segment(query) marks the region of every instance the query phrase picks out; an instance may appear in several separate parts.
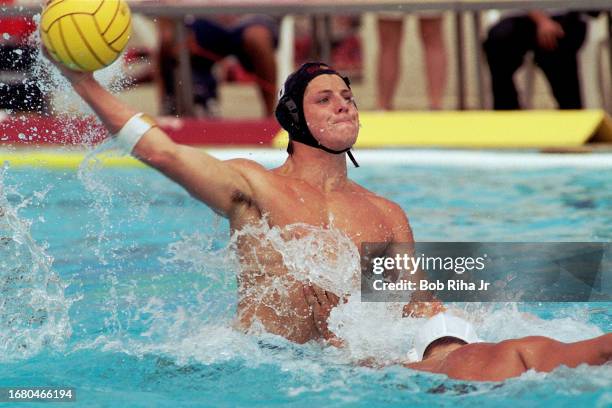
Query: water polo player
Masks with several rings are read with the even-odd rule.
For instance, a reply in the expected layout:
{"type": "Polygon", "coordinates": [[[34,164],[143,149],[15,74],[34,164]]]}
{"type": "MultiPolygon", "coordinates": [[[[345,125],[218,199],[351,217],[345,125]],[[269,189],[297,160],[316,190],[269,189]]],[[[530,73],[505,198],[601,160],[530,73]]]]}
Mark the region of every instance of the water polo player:
{"type": "MultiPolygon", "coordinates": [[[[499,381],[519,376],[529,370],[540,372],[549,372],[562,365],[573,368],[583,364],[592,365],[602,365],[612,360],[612,332],[592,339],[570,343],[563,343],[544,336],[532,336],[507,340],[497,343],[484,343],[478,336],[470,323],[447,312],[439,313],[425,321],[415,334],[412,347],[405,361],[396,361],[404,366],[411,369],[446,375],[453,379],[475,381],[499,381]]],[[[346,347],[346,342],[329,329],[327,322],[331,309],[336,302],[331,300],[315,286],[304,286],[305,298],[313,311],[314,320],[322,338],[332,345],[338,347],[346,347]]],[[[374,367],[381,367],[391,362],[379,361],[375,358],[367,358],[359,364],[374,367]]]]}
{"type": "Polygon", "coordinates": [[[549,372],[562,365],[573,368],[583,364],[592,365],[603,365],[612,359],[612,332],[592,339],[570,343],[563,343],[547,337],[535,336],[507,340],[497,343],[485,343],[480,341],[471,325],[464,320],[446,313],[441,313],[429,319],[417,333],[415,339],[415,351],[417,362],[403,363],[406,367],[417,370],[445,374],[454,379],[476,381],[501,381],[508,378],[517,377],[529,370],[540,372],[549,372]]]}
{"type": "MultiPolygon", "coordinates": [[[[346,155],[357,165],[350,151],[359,133],[359,115],[348,80],[323,63],[309,63],[302,66],[287,79],[276,110],[277,119],[290,135],[287,160],[280,167],[269,170],[255,162],[243,159],[221,161],[198,149],[174,143],[148,116],[137,112],[109,93],[88,73],[73,71],[56,64],[78,94],[96,113],[117,142],[141,161],[158,170],[182,186],[193,196],[229,220],[232,235],[247,227],[264,222],[283,231],[283,238],[289,240],[306,233],[300,228],[285,229],[290,225],[308,225],[322,230],[337,229],[359,249],[362,242],[381,242],[383,250],[395,242],[413,242],[413,236],[406,216],[400,206],[363,188],[347,177],[346,155]]],[[[248,329],[256,322],[258,327],[299,343],[321,338],[303,291],[303,284],[289,273],[282,255],[267,241],[251,234],[239,234],[236,245],[240,262],[238,277],[238,321],[241,328],[248,329]]],[[[338,299],[330,293],[330,298],[338,299]]]]}

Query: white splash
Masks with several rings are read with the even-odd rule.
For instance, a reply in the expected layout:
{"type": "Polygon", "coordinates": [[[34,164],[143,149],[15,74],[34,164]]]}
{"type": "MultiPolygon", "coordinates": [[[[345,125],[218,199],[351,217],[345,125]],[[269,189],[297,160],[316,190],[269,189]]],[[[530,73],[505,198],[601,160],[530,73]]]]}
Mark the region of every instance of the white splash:
{"type": "MultiPolygon", "coordinates": [[[[83,133],[82,129],[74,128],[70,121],[75,118],[96,117],[91,109],[76,93],[70,84],[55,66],[42,55],[42,42],[40,38],[39,30],[34,30],[26,43],[35,50],[34,63],[28,73],[28,77],[33,78],[43,94],[52,96],[51,114],[64,122],[64,134],[77,136],[81,138],[83,144],[90,146],[94,138],[101,128],[93,125],[83,133]]],[[[113,93],[118,93],[131,84],[123,69],[123,62],[120,58],[109,66],[94,73],[94,77],[100,82],[102,86],[108,89],[113,93]]],[[[40,22],[40,14],[33,16],[33,20],[38,28],[40,22]]],[[[38,132],[33,132],[34,137],[39,137],[38,132]]]]}
{"type": "MultiPolygon", "coordinates": [[[[412,346],[413,339],[424,319],[402,317],[402,303],[361,302],[358,284],[359,254],[351,240],[335,228],[323,229],[303,224],[290,225],[285,228],[270,227],[265,220],[258,224],[248,226],[233,235],[228,246],[220,250],[212,250],[212,237],[200,234],[185,236],[168,247],[169,256],[161,261],[166,265],[186,264],[185,272],[198,273],[219,285],[215,289],[205,288],[196,293],[198,297],[194,307],[178,306],[172,299],[151,298],[139,310],[135,318],[143,322],[148,329],[137,338],[127,336],[118,342],[102,341],[105,346],[139,355],[150,353],[168,355],[181,364],[194,361],[206,364],[237,359],[253,364],[272,362],[290,370],[325,370],[325,364],[346,364],[352,366],[362,360],[373,358],[380,364],[396,364],[407,360],[407,352],[412,346]],[[299,346],[255,327],[246,334],[234,327],[233,318],[227,313],[212,313],[214,301],[236,302],[235,296],[228,297],[228,293],[235,290],[230,284],[239,268],[235,251],[236,241],[245,236],[255,237],[257,241],[266,243],[281,255],[290,275],[305,282],[312,282],[333,293],[346,294],[347,300],[333,309],[329,318],[329,327],[339,337],[345,340],[345,347],[341,349],[327,348],[315,342],[299,346]],[[308,361],[296,362],[291,350],[307,350],[312,359],[308,361]],[[261,347],[261,339],[275,344],[272,353],[261,347]]],[[[520,311],[516,304],[448,304],[449,309],[472,323],[482,340],[492,342],[531,335],[543,335],[563,341],[575,341],[598,336],[602,331],[595,325],[588,322],[588,313],[573,313],[547,320],[520,311]]],[[[231,309],[234,305],[226,304],[226,312],[231,309]]]]}
{"type": "MultiPolygon", "coordinates": [[[[0,171],[0,348],[0,361],[7,361],[31,357],[46,348],[62,348],[71,334],[71,328],[68,313],[72,301],[65,298],[64,293],[66,286],[51,268],[53,260],[45,251],[45,247],[39,246],[30,235],[30,222],[20,219],[18,215],[19,208],[26,206],[30,199],[23,200],[15,209],[8,201],[3,180],[6,168],[0,171]]],[[[37,196],[44,198],[45,191],[37,196]]]]}
{"type": "Polygon", "coordinates": [[[357,291],[359,287],[360,258],[358,250],[352,241],[341,231],[333,226],[325,229],[306,224],[300,223],[289,225],[283,228],[269,226],[265,217],[259,224],[251,225],[235,233],[232,239],[231,246],[235,246],[239,238],[248,235],[257,237],[275,250],[281,255],[288,274],[300,281],[314,283],[323,289],[338,294],[348,294],[357,291]]]}

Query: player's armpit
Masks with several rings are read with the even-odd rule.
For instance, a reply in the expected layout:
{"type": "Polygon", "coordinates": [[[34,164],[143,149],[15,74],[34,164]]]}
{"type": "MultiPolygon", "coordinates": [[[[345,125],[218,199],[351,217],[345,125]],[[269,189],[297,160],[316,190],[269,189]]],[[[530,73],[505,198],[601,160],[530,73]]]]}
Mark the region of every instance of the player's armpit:
{"type": "Polygon", "coordinates": [[[237,165],[219,160],[199,149],[174,143],[160,128],[151,128],[139,142],[132,153],[147,164],[155,168],[185,188],[192,196],[206,204],[218,213],[226,217],[230,216],[234,207],[241,202],[234,198],[238,196],[249,199],[252,195],[252,189],[237,165]]]}

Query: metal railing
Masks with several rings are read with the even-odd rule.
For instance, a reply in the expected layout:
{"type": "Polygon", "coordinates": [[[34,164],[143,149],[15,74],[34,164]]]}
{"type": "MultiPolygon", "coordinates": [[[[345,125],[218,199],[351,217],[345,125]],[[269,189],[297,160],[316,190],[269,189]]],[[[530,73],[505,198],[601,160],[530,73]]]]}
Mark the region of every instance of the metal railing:
{"type": "MultiPolygon", "coordinates": [[[[153,17],[167,17],[175,20],[176,38],[180,39],[185,37],[185,27],[183,20],[186,15],[206,16],[204,15],[257,13],[283,16],[290,19],[293,14],[308,14],[322,16],[333,14],[340,14],[391,11],[412,12],[427,10],[436,11],[450,11],[455,13],[455,31],[457,70],[457,109],[462,110],[467,108],[466,99],[465,42],[463,13],[471,13],[476,35],[473,41],[480,41],[478,35],[480,31],[479,12],[492,9],[502,10],[506,9],[525,10],[538,9],[601,10],[607,12],[608,30],[608,49],[612,49],[612,0],[307,0],[277,0],[271,1],[249,0],[127,0],[133,12],[153,17]]],[[[188,47],[180,47],[179,62],[179,80],[182,84],[178,94],[180,114],[190,115],[194,112],[191,87],[191,71],[188,47]]],[[[292,46],[283,45],[283,41],[293,38],[292,24],[282,24],[279,60],[279,78],[284,78],[292,70],[293,58],[292,46]]],[[[0,6],[1,16],[22,15],[32,15],[41,12],[41,5],[0,6]]],[[[482,77],[480,57],[477,59],[479,107],[485,108],[485,95],[482,77]]],[[[318,49],[323,50],[327,48],[325,35],[317,35],[318,49]]],[[[612,78],[612,51],[609,54],[609,68],[612,78]]],[[[608,93],[612,95],[612,83],[608,93]]]]}

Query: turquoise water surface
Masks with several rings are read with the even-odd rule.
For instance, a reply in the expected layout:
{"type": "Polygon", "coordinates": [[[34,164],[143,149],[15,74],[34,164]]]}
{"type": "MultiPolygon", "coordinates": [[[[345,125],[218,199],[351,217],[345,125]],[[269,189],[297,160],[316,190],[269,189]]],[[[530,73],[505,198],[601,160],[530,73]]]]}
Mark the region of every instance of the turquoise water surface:
{"type": "MultiPolygon", "coordinates": [[[[338,406],[556,406],[612,406],[612,366],[561,368],[549,374],[530,372],[502,383],[473,383],[449,380],[443,376],[420,373],[396,366],[379,369],[359,367],[353,364],[358,353],[377,353],[381,344],[391,350],[407,347],[380,324],[368,331],[360,351],[327,349],[318,344],[295,345],[271,335],[248,335],[232,329],[236,300],[235,266],[228,248],[228,224],[163,176],[149,169],[104,169],[93,165],[78,171],[6,168],[0,178],[0,237],[10,238],[0,242],[3,301],[0,318],[0,386],[74,386],[79,406],[338,406]]],[[[542,168],[529,170],[376,165],[350,171],[352,179],[400,204],[408,215],[417,241],[612,241],[612,180],[609,169],[542,168]]],[[[475,305],[459,306],[482,318],[476,328],[483,339],[493,341],[532,334],[545,334],[564,341],[574,341],[612,331],[611,303],[585,303],[581,304],[475,305]]],[[[364,327],[370,324],[364,308],[364,327]]]]}

